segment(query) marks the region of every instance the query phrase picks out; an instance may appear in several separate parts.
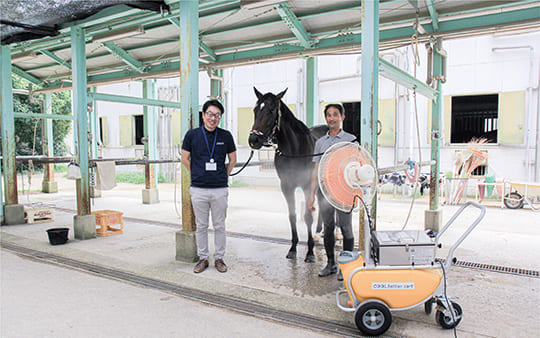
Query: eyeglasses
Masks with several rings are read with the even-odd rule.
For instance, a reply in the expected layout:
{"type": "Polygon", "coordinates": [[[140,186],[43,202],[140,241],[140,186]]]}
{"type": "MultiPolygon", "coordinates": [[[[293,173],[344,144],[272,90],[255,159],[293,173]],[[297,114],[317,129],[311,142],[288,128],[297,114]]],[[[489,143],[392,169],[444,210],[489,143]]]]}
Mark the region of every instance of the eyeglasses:
{"type": "Polygon", "coordinates": [[[213,118],[219,119],[221,118],[221,114],[217,114],[209,112],[206,112],[206,115],[209,117],[215,117],[213,118]]]}

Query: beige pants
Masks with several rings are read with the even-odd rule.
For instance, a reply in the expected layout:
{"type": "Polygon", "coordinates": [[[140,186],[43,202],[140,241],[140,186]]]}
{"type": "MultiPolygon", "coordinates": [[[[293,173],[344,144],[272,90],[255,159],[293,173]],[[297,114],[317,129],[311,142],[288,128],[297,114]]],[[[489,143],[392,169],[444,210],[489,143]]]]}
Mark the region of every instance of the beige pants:
{"type": "Polygon", "coordinates": [[[209,259],[208,238],[208,233],[210,213],[212,216],[212,223],[214,231],[214,245],[215,249],[214,256],[215,259],[223,259],[225,253],[226,241],[226,233],[225,222],[228,204],[228,188],[204,188],[190,187],[191,199],[194,211],[196,223],[196,240],[199,259],[209,259]]]}

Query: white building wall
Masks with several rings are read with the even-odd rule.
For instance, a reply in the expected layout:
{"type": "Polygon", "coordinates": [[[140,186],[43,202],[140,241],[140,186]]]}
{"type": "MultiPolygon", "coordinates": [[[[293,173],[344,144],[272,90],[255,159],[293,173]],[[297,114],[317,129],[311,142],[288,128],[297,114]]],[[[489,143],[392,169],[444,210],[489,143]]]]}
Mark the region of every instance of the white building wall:
{"type": "MultiPolygon", "coordinates": [[[[488,152],[489,170],[499,178],[510,178],[518,180],[535,180],[535,160],[539,155],[536,147],[539,109],[538,83],[540,79],[540,31],[521,34],[501,34],[444,41],[443,46],[448,53],[447,81],[443,86],[443,96],[485,94],[514,91],[526,91],[525,136],[522,144],[509,145],[491,144],[484,147],[488,152]]],[[[276,94],[287,88],[287,92],[283,99],[285,104],[297,104],[297,116],[305,120],[305,60],[292,60],[224,69],[223,81],[224,101],[227,116],[224,126],[231,131],[237,142],[238,126],[236,113],[238,108],[253,107],[256,101],[253,86],[263,93],[272,92],[276,94]]],[[[423,161],[429,160],[431,147],[428,141],[430,130],[428,123],[428,112],[429,100],[417,94],[416,106],[410,91],[380,76],[379,83],[379,99],[396,98],[396,144],[392,146],[379,146],[379,166],[384,167],[402,163],[410,157],[414,160],[419,160],[418,152],[415,110],[418,115],[418,122],[423,161]]],[[[347,55],[328,55],[319,57],[319,102],[348,102],[361,100],[361,58],[359,54],[347,55]]],[[[394,50],[380,52],[380,56],[413,75],[415,66],[412,45],[394,50]]],[[[100,103],[98,107],[99,114],[109,114],[113,120],[120,114],[142,114],[142,107],[133,105],[100,103]]],[[[142,83],[100,87],[99,91],[125,95],[141,96],[142,83]]],[[[441,151],[441,172],[453,171],[452,153],[456,150],[464,149],[466,145],[456,145],[445,143],[441,151]]],[[[426,51],[424,45],[420,44],[417,51],[420,64],[416,66],[416,77],[422,81],[426,81],[426,51]]],[[[210,81],[205,72],[200,72],[199,102],[202,106],[210,94],[210,81]]],[[[256,168],[249,168],[240,176],[250,176],[275,178],[275,173],[261,172],[256,168]]],[[[156,88],[180,85],[177,78],[157,80],[156,88]]],[[[115,137],[119,132],[109,123],[109,137],[111,149],[118,146],[118,141],[115,137]]],[[[239,161],[246,161],[250,150],[248,146],[239,146],[239,161]]],[[[317,115],[314,121],[325,122],[317,115]]],[[[430,171],[426,166],[422,172],[430,171]]],[[[540,175],[536,172],[536,181],[540,175]]]]}
{"type": "MultiPolygon", "coordinates": [[[[449,52],[448,63],[448,81],[443,87],[443,95],[467,95],[519,91],[526,91],[525,123],[522,127],[525,135],[522,144],[508,145],[501,144],[493,145],[485,145],[488,152],[489,169],[499,178],[507,178],[531,181],[535,179],[535,163],[537,123],[539,112],[538,91],[540,51],[540,32],[522,34],[501,34],[448,41],[444,43],[444,48],[449,52]]],[[[447,168],[451,158],[448,151],[441,153],[442,164],[447,168]]],[[[462,149],[463,146],[445,144],[445,150],[462,149]]],[[[540,177],[536,175],[537,182],[540,177]]]]}

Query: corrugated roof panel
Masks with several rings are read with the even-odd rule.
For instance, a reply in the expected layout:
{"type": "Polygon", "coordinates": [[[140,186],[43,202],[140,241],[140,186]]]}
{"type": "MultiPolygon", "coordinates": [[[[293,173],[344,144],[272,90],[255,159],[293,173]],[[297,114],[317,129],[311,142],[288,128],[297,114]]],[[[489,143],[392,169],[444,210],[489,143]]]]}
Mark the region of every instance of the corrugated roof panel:
{"type": "MultiPolygon", "coordinates": [[[[244,7],[246,1],[200,1],[199,38],[217,56],[217,60],[210,60],[202,50],[201,55],[216,68],[253,62],[263,62],[277,57],[286,58],[340,51],[360,53],[361,14],[360,1],[338,0],[292,0],[286,2],[295,17],[288,18],[299,21],[315,43],[311,48],[302,46],[295,35],[300,33],[290,28],[274,6],[277,2],[265,1],[257,3],[258,8],[244,7]]],[[[145,34],[115,39],[113,43],[140,63],[157,65],[161,63],[179,61],[179,28],[173,23],[179,20],[179,0],[166,0],[172,11],[155,12],[135,10],[124,5],[109,8],[80,22],[87,31],[87,68],[90,72],[114,72],[134,69],[98,43],[91,41],[92,36],[110,32],[114,34],[122,30],[144,27],[145,34]]],[[[430,38],[431,34],[445,38],[461,36],[467,32],[476,34],[511,29],[540,28],[540,1],[527,0],[507,1],[472,0],[468,1],[434,1],[434,7],[441,23],[439,32],[433,33],[432,18],[424,0],[418,0],[418,18],[427,32],[418,36],[421,41],[430,38]]],[[[13,63],[44,82],[71,77],[71,72],[56,61],[40,53],[44,48],[62,60],[71,61],[70,26],[74,24],[68,21],[60,25],[61,36],[11,44],[13,63]],[[29,52],[36,54],[33,58],[17,59],[29,52]]],[[[415,31],[411,28],[417,18],[417,10],[412,4],[414,0],[390,0],[379,2],[381,49],[408,42],[415,31]]],[[[51,10],[68,13],[78,1],[70,0],[31,0],[37,4],[32,11],[13,10],[8,17],[21,23],[42,24],[48,20],[36,20],[47,18],[51,10]]],[[[160,1],[84,0],[84,6],[123,3],[156,4],[160,1]]],[[[3,4],[29,3],[24,1],[3,0],[3,4]]],[[[3,40],[8,26],[2,23],[0,29],[3,40]]],[[[64,20],[66,16],[58,15],[64,20]]]]}

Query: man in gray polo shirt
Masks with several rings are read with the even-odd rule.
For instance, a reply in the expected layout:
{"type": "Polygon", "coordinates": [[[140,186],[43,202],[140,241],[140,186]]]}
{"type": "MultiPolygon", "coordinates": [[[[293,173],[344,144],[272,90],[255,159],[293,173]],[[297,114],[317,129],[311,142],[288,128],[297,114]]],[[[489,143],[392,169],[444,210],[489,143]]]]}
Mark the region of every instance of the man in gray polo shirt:
{"type": "MultiPolygon", "coordinates": [[[[321,156],[315,156],[312,161],[316,162],[312,175],[312,186],[310,198],[308,202],[308,207],[313,211],[315,210],[314,205],[315,193],[317,190],[317,196],[318,204],[321,209],[320,215],[322,216],[324,225],[324,245],[327,257],[327,264],[319,273],[320,277],[328,276],[337,272],[337,267],[334,250],[335,242],[334,231],[336,223],[336,219],[343,235],[343,249],[346,251],[352,251],[354,246],[354,238],[352,228],[352,214],[347,214],[332,207],[322,194],[318,186],[317,175],[321,156]]],[[[330,104],[325,107],[324,113],[326,121],[329,127],[328,133],[324,136],[317,140],[314,150],[315,154],[322,153],[335,144],[341,142],[349,142],[355,140],[355,136],[342,130],[342,122],[345,117],[343,107],[338,104],[330,104]]],[[[342,280],[341,274],[339,274],[337,279],[342,280]]]]}

